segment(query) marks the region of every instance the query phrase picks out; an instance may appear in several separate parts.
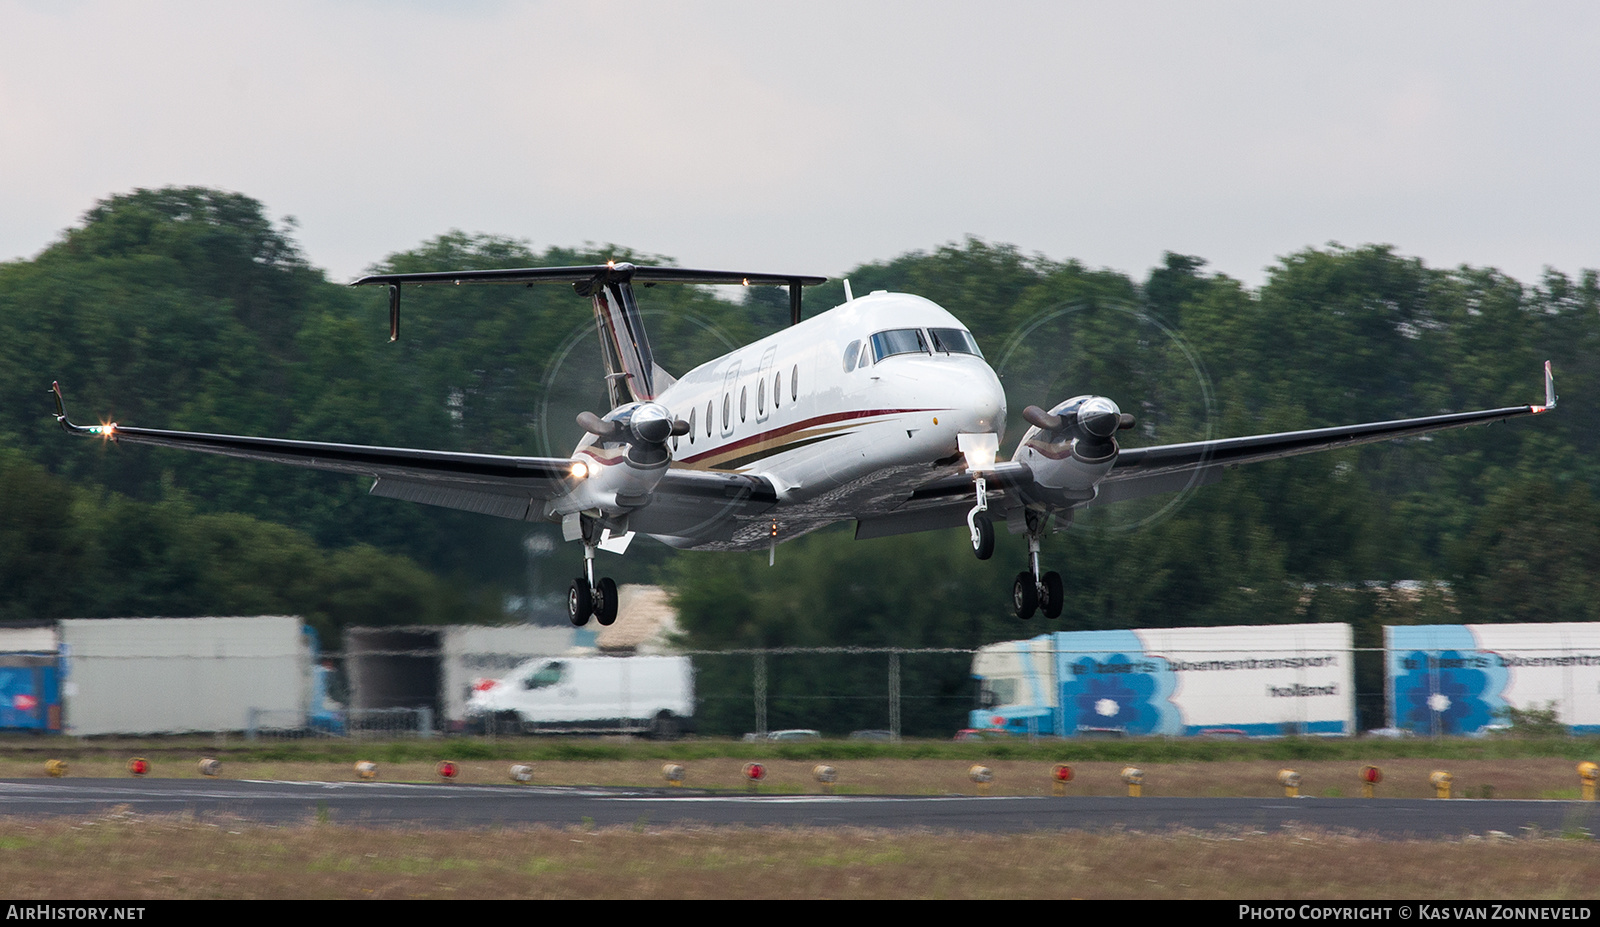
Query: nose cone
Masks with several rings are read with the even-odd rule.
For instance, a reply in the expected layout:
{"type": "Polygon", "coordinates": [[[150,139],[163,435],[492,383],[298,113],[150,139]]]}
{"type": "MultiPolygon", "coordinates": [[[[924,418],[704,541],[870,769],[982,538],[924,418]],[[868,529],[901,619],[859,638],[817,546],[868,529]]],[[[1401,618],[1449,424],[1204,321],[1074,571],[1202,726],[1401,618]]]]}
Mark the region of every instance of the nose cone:
{"type": "Polygon", "coordinates": [[[1002,434],[1006,416],[1006,398],[999,379],[988,365],[980,361],[974,364],[965,364],[961,374],[950,378],[947,388],[949,406],[957,411],[957,431],[964,433],[986,433],[1002,434]]]}

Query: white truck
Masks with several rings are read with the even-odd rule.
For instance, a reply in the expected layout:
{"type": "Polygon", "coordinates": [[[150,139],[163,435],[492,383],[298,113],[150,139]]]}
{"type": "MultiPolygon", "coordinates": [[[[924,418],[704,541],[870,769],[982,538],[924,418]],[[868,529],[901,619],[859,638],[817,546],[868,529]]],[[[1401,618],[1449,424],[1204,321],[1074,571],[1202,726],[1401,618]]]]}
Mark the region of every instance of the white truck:
{"type": "Polygon", "coordinates": [[[691,663],[687,657],[649,656],[622,657],[588,656],[534,659],[518,666],[511,674],[498,680],[480,680],[465,705],[469,724],[481,730],[511,730],[561,732],[645,732],[656,739],[669,739],[693,730],[694,701],[691,663]]]}

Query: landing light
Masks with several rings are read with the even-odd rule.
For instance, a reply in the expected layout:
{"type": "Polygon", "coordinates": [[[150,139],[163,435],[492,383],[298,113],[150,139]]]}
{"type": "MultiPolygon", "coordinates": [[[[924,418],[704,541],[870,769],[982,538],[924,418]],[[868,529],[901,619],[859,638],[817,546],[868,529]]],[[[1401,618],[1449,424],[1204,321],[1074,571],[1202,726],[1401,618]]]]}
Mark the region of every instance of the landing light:
{"type": "Polygon", "coordinates": [[[570,465],[569,472],[572,478],[580,480],[585,479],[590,475],[590,469],[586,462],[579,460],[575,460],[570,465]]]}
{"type": "Polygon", "coordinates": [[[969,472],[993,471],[998,447],[998,436],[992,433],[982,433],[980,434],[957,434],[959,452],[965,455],[969,472]]]}

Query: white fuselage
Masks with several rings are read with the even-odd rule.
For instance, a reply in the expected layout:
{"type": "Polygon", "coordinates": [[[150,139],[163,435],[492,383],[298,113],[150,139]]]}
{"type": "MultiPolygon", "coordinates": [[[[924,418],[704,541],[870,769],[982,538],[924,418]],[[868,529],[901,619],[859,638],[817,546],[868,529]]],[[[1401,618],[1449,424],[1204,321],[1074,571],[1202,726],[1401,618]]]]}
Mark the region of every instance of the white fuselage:
{"type": "Polygon", "coordinates": [[[689,434],[673,439],[671,466],[761,475],[774,484],[780,503],[803,502],[888,468],[932,464],[957,455],[957,434],[1001,433],[1005,418],[1005,398],[998,378],[971,342],[948,333],[967,330],[951,313],[918,296],[878,292],[853,300],[691,370],[655,399],[691,425],[689,434]],[[897,332],[898,346],[872,344],[874,334],[897,332]]]}

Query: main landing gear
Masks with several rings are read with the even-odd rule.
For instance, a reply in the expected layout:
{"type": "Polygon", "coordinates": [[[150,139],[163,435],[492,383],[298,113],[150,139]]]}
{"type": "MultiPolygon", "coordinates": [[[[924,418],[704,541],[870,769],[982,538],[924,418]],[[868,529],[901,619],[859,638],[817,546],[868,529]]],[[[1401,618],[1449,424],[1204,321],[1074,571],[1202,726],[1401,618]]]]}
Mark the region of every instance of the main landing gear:
{"type": "Polygon", "coordinates": [[[1053,571],[1040,575],[1039,556],[1042,538],[1048,522],[1048,516],[1026,510],[1025,514],[1029,549],[1029,569],[1016,575],[1012,591],[1013,608],[1019,619],[1029,620],[1037,609],[1048,619],[1058,619],[1063,608],[1064,588],[1060,575],[1053,571]]]}
{"type": "Polygon", "coordinates": [[[575,579],[569,590],[568,604],[569,618],[574,626],[581,627],[587,624],[592,614],[602,627],[612,625],[617,618],[617,586],[610,577],[603,577],[596,581],[594,577],[594,559],[596,544],[585,540],[585,575],[575,579]]]}
{"type": "MultiPolygon", "coordinates": [[[[1059,618],[1063,608],[1064,588],[1060,575],[1053,571],[1040,575],[1039,552],[1048,517],[1028,510],[1025,514],[1029,548],[1029,569],[1016,575],[1012,589],[1012,604],[1017,617],[1024,620],[1031,619],[1036,612],[1042,612],[1047,619],[1059,618]]],[[[977,481],[977,503],[968,516],[971,543],[978,560],[989,560],[994,551],[995,533],[993,523],[984,513],[987,509],[986,484],[980,477],[977,481]]]]}

